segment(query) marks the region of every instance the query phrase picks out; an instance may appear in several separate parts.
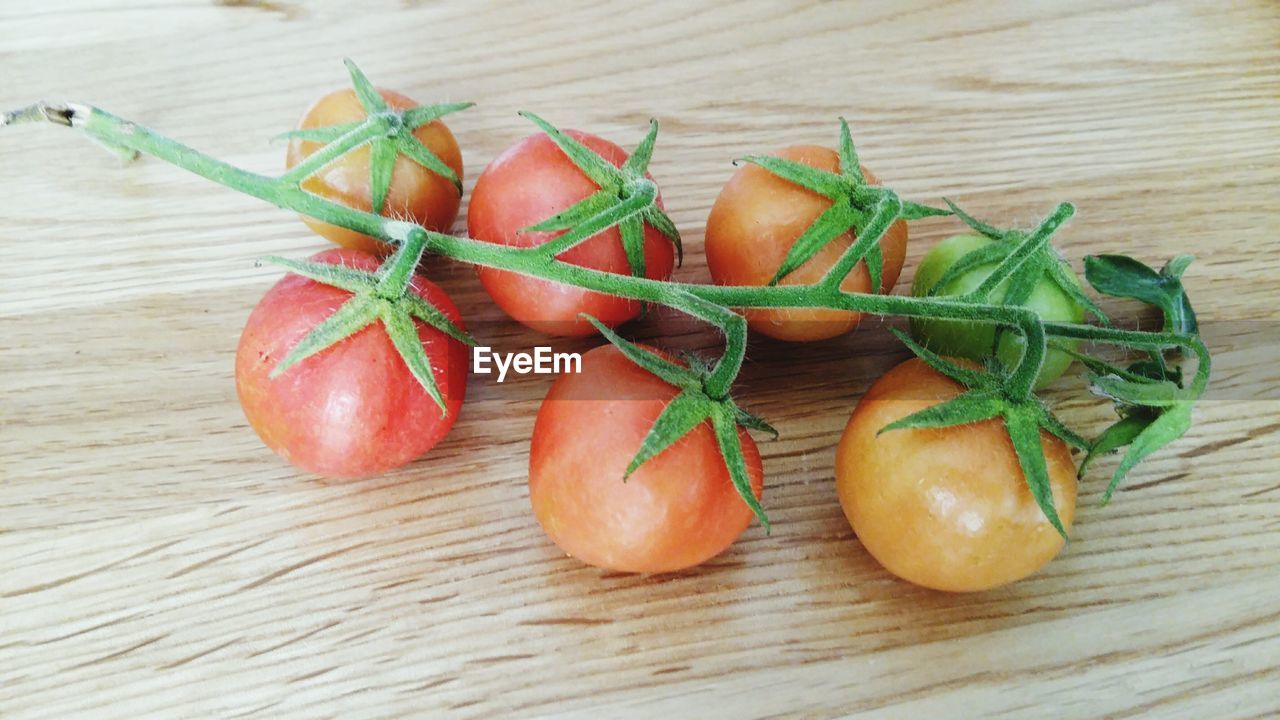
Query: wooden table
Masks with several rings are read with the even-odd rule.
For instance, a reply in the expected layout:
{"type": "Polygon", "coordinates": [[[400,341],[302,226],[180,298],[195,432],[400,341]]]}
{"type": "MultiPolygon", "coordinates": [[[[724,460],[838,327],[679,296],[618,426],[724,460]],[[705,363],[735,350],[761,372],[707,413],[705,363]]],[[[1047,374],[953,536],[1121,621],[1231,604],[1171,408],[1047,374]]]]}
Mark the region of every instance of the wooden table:
{"type": "MultiPolygon", "coordinates": [[[[342,2],[108,4],[86,0],[18,1],[0,9],[0,109],[44,98],[89,101],[262,172],[278,168],[284,150],[268,144],[318,93],[346,82],[340,57],[353,56],[376,81],[424,100],[476,100],[480,106],[450,121],[464,148],[469,186],[489,159],[531,130],[519,108],[634,145],[652,114],[664,122],[653,170],[690,251],[679,277],[705,281],[701,225],[736,156],[798,142],[835,143],[838,114],[851,119],[865,162],[907,197],[935,203],[944,194],[1003,224],[1030,223],[1064,198],[1082,209],[1059,240],[1076,267],[1087,252],[1123,251],[1157,263],[1184,251],[1200,256],[1186,278],[1216,356],[1214,387],[1188,436],[1139,469],[1109,508],[1095,506],[1114,459],[1086,481],[1073,543],[1047,570],[1007,589],[967,597],[924,591],[890,577],[860,548],[840,512],[832,483],[833,444],[860,392],[905,354],[878,321],[841,340],[801,347],[754,340],[739,396],[782,428],[783,439],[763,444],[774,533],[753,526],[729,552],[698,570],[660,578],[602,573],[561,555],[531,517],[525,483],[528,436],[548,378],[472,379],[462,420],[427,459],[374,481],[329,484],[294,471],[265,449],[244,422],[233,391],[232,356],[244,318],[278,273],[252,262],[265,253],[301,256],[326,246],[291,215],[149,160],[124,168],[82,139],[54,128],[5,128],[0,147],[0,717],[777,717],[781,716],[1246,718],[1280,714],[1280,495],[1277,243],[1280,202],[1280,13],[1274,3],[1016,2],[490,4],[398,1],[357,12],[342,2]]],[[[503,350],[524,350],[544,340],[502,318],[466,267],[432,267],[482,339],[503,350]]],[[[664,314],[631,327],[632,335],[679,348],[714,348],[715,336],[687,320],[664,314]]],[[[1096,433],[1110,410],[1065,381],[1049,394],[1069,421],[1096,433]]],[[[958,228],[953,220],[917,223],[906,274],[926,249],[958,228]]],[[[585,350],[594,342],[556,342],[558,349],[585,350]]]]}

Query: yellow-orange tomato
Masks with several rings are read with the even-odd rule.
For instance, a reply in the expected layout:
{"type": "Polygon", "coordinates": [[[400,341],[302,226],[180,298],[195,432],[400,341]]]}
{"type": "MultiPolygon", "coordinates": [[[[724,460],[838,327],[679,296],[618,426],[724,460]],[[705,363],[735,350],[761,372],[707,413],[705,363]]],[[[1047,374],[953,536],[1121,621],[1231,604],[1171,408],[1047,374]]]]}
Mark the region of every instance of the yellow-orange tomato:
{"type": "MultiPolygon", "coordinates": [[[[656,419],[680,390],[636,365],[611,344],[583,353],[580,373],[562,374],[551,387],[537,414],[530,451],[529,491],[534,513],[546,533],[563,551],[590,565],[623,572],[650,573],[672,572],[697,565],[723,552],[750,524],[753,514],[733,485],[708,420],[642,465],[624,482],[624,473],[656,419]]],[[[738,434],[752,487],[758,499],[763,488],[763,470],[757,446],[741,427],[738,434]]]]}
{"type": "MultiPolygon", "coordinates": [[[[396,159],[382,215],[411,220],[433,230],[446,233],[457,218],[461,197],[451,181],[400,155],[396,159]]],[[[303,189],[339,203],[366,211],[372,208],[370,184],[370,150],[366,144],[346,154],[324,167],[302,183],[303,189]]],[[[339,89],[322,96],[305,113],[297,125],[297,129],[309,129],[360,121],[368,116],[353,89],[339,89]]],[[[462,157],[454,136],[442,121],[436,120],[415,129],[414,136],[462,178],[463,174],[462,157]]],[[[390,247],[370,236],[303,216],[303,221],[315,232],[341,246],[386,255],[390,247]]],[[[320,143],[293,138],[288,145],[286,164],[290,169],[324,145],[320,143]]],[[[378,89],[391,110],[405,110],[419,105],[414,100],[393,91],[378,89]]]]}
{"type": "MultiPolygon", "coordinates": [[[[831,204],[830,199],[785,180],[756,165],[747,164],[736,171],[717,198],[707,222],[705,244],[707,263],[716,284],[762,286],[771,280],[796,240],[831,204]]],[[[847,311],[799,308],[745,310],[751,329],[781,340],[810,341],[836,337],[857,327],[861,314],[847,311]]],[[[854,241],[854,234],[848,231],[831,241],[807,262],[781,280],[781,285],[802,285],[819,281],[854,241]]],[[[899,277],[905,257],[908,233],[905,221],[894,222],[880,241],[883,256],[882,293],[891,290],[899,277]]],[[[838,172],[840,158],[835,151],[819,146],[802,145],[784,148],[773,155],[829,172],[838,172]]],[[[868,292],[871,288],[866,263],[859,263],[840,286],[847,292],[868,292]]],[[[864,167],[863,172],[868,182],[878,184],[876,177],[864,167]]]]}
{"type": "MultiPolygon", "coordinates": [[[[877,431],[896,420],[959,395],[963,387],[914,358],[894,368],[874,383],[855,408],[839,444],[836,463],[836,484],[843,510],[862,544],[890,572],[917,585],[953,592],[978,591],[1008,584],[1032,574],[1057,555],[1064,541],[1040,510],[1024,480],[1014,449],[1000,418],[951,428],[890,430],[878,436],[877,431]]],[[[1047,461],[1055,507],[1065,527],[1071,528],[1077,492],[1075,468],[1067,446],[1060,439],[1042,432],[1042,445],[1047,461]]]]}

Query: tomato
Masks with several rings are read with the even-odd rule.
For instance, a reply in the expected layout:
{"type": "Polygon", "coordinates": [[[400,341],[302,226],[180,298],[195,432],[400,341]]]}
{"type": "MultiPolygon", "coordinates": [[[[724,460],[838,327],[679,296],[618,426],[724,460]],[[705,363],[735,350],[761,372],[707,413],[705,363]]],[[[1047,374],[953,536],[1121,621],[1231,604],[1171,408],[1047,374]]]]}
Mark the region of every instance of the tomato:
{"type": "MultiPolygon", "coordinates": [[[[533,247],[550,241],[563,232],[519,232],[561,212],[600,189],[545,135],[540,133],[521,140],[498,156],[481,174],[472,193],[468,213],[468,234],[477,240],[517,247],[533,247]]],[[[612,328],[639,315],[641,303],[563,284],[490,268],[479,268],[479,277],[488,294],[510,317],[542,333],[566,336],[588,336],[598,331],[578,315],[588,313],[612,328]]],[[[589,238],[557,257],[569,264],[620,274],[631,274],[618,228],[614,227],[589,238]]],[[[669,279],[674,266],[675,251],[671,241],[646,223],[644,230],[645,276],[652,279],[669,279]]],[[[622,166],[628,153],[613,143],[592,134],[569,130],[565,132],[615,166],[622,166]]]]}
{"type": "MultiPolygon", "coordinates": [[[[995,343],[996,326],[988,324],[932,319],[912,318],[910,330],[917,341],[939,354],[981,360],[989,356],[995,343]]],[[[926,254],[917,270],[911,294],[922,298],[962,256],[996,242],[989,238],[976,235],[956,235],[938,244],[926,254]]],[[[1046,273],[1036,283],[1024,305],[1032,309],[1045,320],[1078,323],[1084,321],[1085,309],[1046,273]]],[[[936,296],[963,295],[977,288],[997,267],[997,263],[975,266],[937,290],[936,296]]],[[[1035,384],[1039,389],[1061,376],[1074,360],[1070,355],[1059,350],[1049,350],[1035,384]]],[[[996,355],[1006,364],[1012,366],[1022,355],[1022,338],[1015,333],[1004,333],[996,355]]],[[[1008,289],[1008,281],[997,286],[992,296],[999,299],[1008,289]]],[[[1067,265],[1067,275],[1080,287],[1078,279],[1067,265]]]]}
{"type": "MultiPolygon", "coordinates": [[[[716,200],[707,222],[705,240],[706,259],[715,284],[761,286],[770,282],[797,239],[831,204],[830,199],[781,178],[756,165],[745,164],[735,172],[716,200]]],[[[747,309],[745,313],[752,330],[781,340],[812,341],[835,337],[858,327],[860,313],[824,309],[784,308],[780,309],[747,309]]],[[[846,232],[825,245],[815,256],[781,280],[780,285],[806,285],[820,280],[854,241],[854,233],[846,232]]],[[[902,269],[909,235],[905,221],[894,222],[880,241],[883,261],[881,293],[890,291],[896,283],[902,269]]],[[[840,164],[837,152],[820,146],[801,145],[784,148],[773,155],[826,171],[837,172],[840,164]]],[[[865,264],[860,262],[840,285],[848,292],[870,292],[870,277],[865,264]]],[[[874,174],[863,166],[864,175],[871,184],[879,184],[874,174]]]]}
{"type": "MultiPolygon", "coordinates": [[[[624,481],[624,472],[655,420],[679,390],[631,362],[615,346],[605,345],[583,354],[580,373],[564,374],[555,381],[538,411],[531,444],[529,487],[534,514],[552,541],[567,553],[591,565],[624,572],[657,573],[675,571],[697,565],[723,552],[747,527],[754,516],[733,485],[708,420],[643,465],[624,481]]],[[[759,498],[763,485],[762,465],[755,442],[739,427],[739,436],[753,489],[759,498]]]]}
{"type": "MultiPolygon", "coordinates": [[[[332,477],[364,477],[402,466],[425,454],[449,432],[461,408],[466,390],[468,351],[464,344],[427,325],[414,321],[448,411],[446,417],[405,365],[380,322],[375,322],[338,343],[294,365],[272,380],[267,374],[306,335],[351,296],[349,292],[290,273],[269,290],[252,312],[241,336],[236,359],[236,381],[240,401],[248,421],[266,445],[293,464],[315,474],[332,477]]],[[[378,257],[361,251],[334,249],[317,254],[310,260],[367,270],[378,268],[378,257]]],[[[458,311],[442,289],[419,276],[413,280],[412,289],[461,327],[458,311]]]]}
{"type": "MultiPolygon", "coordinates": [[[[456,220],[461,200],[459,193],[451,181],[400,155],[396,159],[383,212],[385,216],[411,220],[435,231],[447,232],[456,220]]],[[[370,150],[366,144],[342,156],[315,173],[302,183],[303,189],[330,200],[365,211],[372,209],[370,185],[370,150]]],[[[297,125],[297,129],[309,129],[360,121],[368,116],[353,89],[339,89],[322,96],[306,111],[297,125]]],[[[414,136],[462,178],[463,166],[460,150],[449,128],[439,119],[416,128],[414,136]]],[[[302,220],[315,232],[341,246],[384,255],[389,253],[390,247],[375,238],[302,215],[302,220]]],[[[322,143],[293,138],[289,143],[286,158],[286,167],[291,168],[322,147],[322,143]]],[[[405,110],[419,105],[414,100],[393,91],[380,89],[379,92],[392,110],[405,110]]]]}
{"type": "MultiPolygon", "coordinates": [[[[917,585],[954,592],[975,591],[998,587],[1030,575],[1056,556],[1064,541],[1039,508],[1026,483],[1011,442],[1000,418],[942,429],[894,429],[877,436],[877,431],[896,420],[959,395],[964,387],[913,358],[895,367],[874,383],[855,408],[839,443],[835,470],[837,490],[843,510],[861,543],[890,572],[917,585]]],[[[1042,431],[1041,439],[1047,462],[1055,507],[1065,527],[1071,527],[1077,492],[1075,468],[1066,443],[1042,431]]]]}

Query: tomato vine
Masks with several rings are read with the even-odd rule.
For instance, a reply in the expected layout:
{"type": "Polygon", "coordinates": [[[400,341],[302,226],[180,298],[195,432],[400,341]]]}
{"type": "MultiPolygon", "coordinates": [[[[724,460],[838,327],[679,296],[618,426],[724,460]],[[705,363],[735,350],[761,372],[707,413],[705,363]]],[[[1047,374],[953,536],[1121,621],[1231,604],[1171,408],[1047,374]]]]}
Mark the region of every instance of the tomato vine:
{"type": "Polygon", "coordinates": [[[1161,308],[1168,318],[1161,332],[1116,329],[1088,297],[1082,302],[1103,325],[1045,322],[1032,310],[1016,305],[1018,291],[993,301],[990,291],[1007,281],[1015,290],[1047,269],[1060,271],[1050,242],[1054,232],[1074,214],[1074,206],[1062,202],[1032,230],[998,230],[951,205],[950,212],[903,200],[890,188],[866,183],[846,121],[840,119],[840,173],[828,173],[774,157],[750,156],[742,159],[829,198],[833,204],[796,242],[768,287],[724,286],[647,279],[644,275],[642,228],[647,222],[682,250],[678,230],[657,204],[657,187],[644,175],[659,130],[656,121],[625,165],[618,169],[539,117],[524,112],[601,190],[528,230],[564,232],[550,243],[526,248],[498,245],[432,231],[416,224],[379,215],[398,153],[458,184],[458,176],[412,137],[413,128],[471,104],[429,105],[398,111],[389,109],[362,73],[347,61],[356,92],[369,115],[360,122],[303,131],[305,139],[326,143],[302,163],[277,177],[253,173],[197,151],[142,126],[88,105],[42,103],[0,116],[0,126],[43,120],[77,129],[125,157],[148,154],[230,188],[327,223],[379,238],[398,247],[376,273],[268,257],[294,273],[351,291],[354,297],[305,337],[275,369],[276,374],[375,321],[381,321],[411,371],[443,409],[431,368],[415,338],[414,318],[468,343],[472,340],[438,311],[406,289],[424,252],[679,310],[718,328],[725,338],[725,351],[710,364],[694,356],[682,367],[637,347],[597,322],[600,331],[635,363],[683,390],[653,425],[628,473],[703,422],[711,421],[734,486],[767,528],[768,521],[751,489],[734,425],[774,432],[768,424],[738,407],[729,395],[746,353],[747,323],[735,308],[819,308],[872,314],[988,323],[1019,336],[1023,354],[1011,368],[991,356],[983,372],[960,367],[897,334],[926,363],[970,388],[958,398],[896,422],[893,427],[944,427],[999,416],[1004,420],[1028,485],[1046,517],[1066,536],[1054,508],[1038,434],[1043,429],[1088,452],[1081,473],[1098,454],[1129,447],[1106,492],[1106,499],[1136,462],[1181,436],[1190,425],[1190,408],[1207,387],[1211,361],[1180,279],[1190,258],[1180,255],[1160,273],[1121,255],[1088,258],[1086,277],[1097,290],[1111,296],[1136,298],[1161,308]],[[879,295],[881,264],[878,242],[894,221],[954,213],[979,233],[1001,242],[968,263],[997,262],[997,267],[976,292],[960,297],[879,295]],[[1088,368],[1093,391],[1114,401],[1121,420],[1089,442],[1053,416],[1032,391],[1048,348],[1078,339],[1146,352],[1150,359],[1123,368],[1068,347],[1088,368]],[[345,206],[301,189],[303,181],[326,164],[364,145],[371,145],[372,213],[345,206]],[[632,275],[613,274],[565,263],[557,257],[596,233],[618,226],[632,275]],[[857,238],[820,281],[806,286],[776,284],[833,238],[852,229],[857,238]],[[873,292],[846,292],[840,283],[860,263],[867,264],[873,292]],[[1189,383],[1164,357],[1171,349],[1189,350],[1198,361],[1189,383]]]}

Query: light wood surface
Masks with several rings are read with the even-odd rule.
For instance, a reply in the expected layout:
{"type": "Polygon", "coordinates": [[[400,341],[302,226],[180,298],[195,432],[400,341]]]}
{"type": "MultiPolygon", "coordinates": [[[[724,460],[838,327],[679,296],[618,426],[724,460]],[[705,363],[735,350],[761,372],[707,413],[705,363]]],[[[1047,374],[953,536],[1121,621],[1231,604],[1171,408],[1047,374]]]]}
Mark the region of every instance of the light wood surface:
{"type": "MultiPolygon", "coordinates": [[[[465,150],[468,185],[501,149],[532,131],[518,108],[634,146],[652,114],[664,123],[652,169],[690,250],[680,278],[703,280],[701,226],[735,156],[799,142],[835,143],[837,115],[850,118],[865,162],[907,197],[935,203],[943,194],[1002,224],[1029,223],[1063,199],[1082,209],[1059,240],[1076,267],[1087,252],[1123,251],[1156,263],[1183,251],[1200,256],[1186,278],[1217,359],[1214,383],[1189,435],[1138,470],[1110,507],[1095,507],[1113,459],[1086,482],[1073,543],[1042,573],[1007,589],[966,597],[927,592],[891,578],[862,550],[841,515],[832,483],[833,446],[851,408],[871,380],[905,356],[879,322],[836,341],[801,347],[754,340],[739,396],[782,429],[782,440],[762,443],[774,533],[753,526],[728,553],[699,569],[667,577],[619,576],[584,567],[555,550],[530,515],[525,482],[528,438],[547,377],[471,381],[465,413],[449,438],[421,462],[377,480],[330,484],[296,473],[262,446],[241,417],[232,382],[233,353],[244,318],[278,273],[252,264],[263,253],[301,256],[326,246],[291,215],[149,160],[125,168],[81,138],[54,128],[5,128],[0,146],[0,717],[698,717],[1087,717],[1242,718],[1280,715],[1280,368],[1280,294],[1276,289],[1280,196],[1280,6],[1270,2],[1183,2],[585,3],[284,2],[264,8],[197,1],[6,0],[0,8],[0,108],[47,98],[92,102],[254,170],[278,169],[284,148],[268,144],[318,93],[345,82],[341,56],[355,57],[374,80],[424,101],[477,100],[478,107],[449,121],[465,150]]],[[[433,267],[480,337],[504,351],[542,343],[491,306],[468,267],[433,267]]],[[[630,328],[633,335],[678,348],[713,348],[714,334],[663,313],[630,328]]],[[[1065,380],[1050,393],[1069,422],[1096,433],[1110,411],[1065,380]]],[[[914,227],[905,283],[922,252],[959,226],[934,218],[914,227]]],[[[1132,322],[1152,319],[1110,304],[1132,322]]]]}

